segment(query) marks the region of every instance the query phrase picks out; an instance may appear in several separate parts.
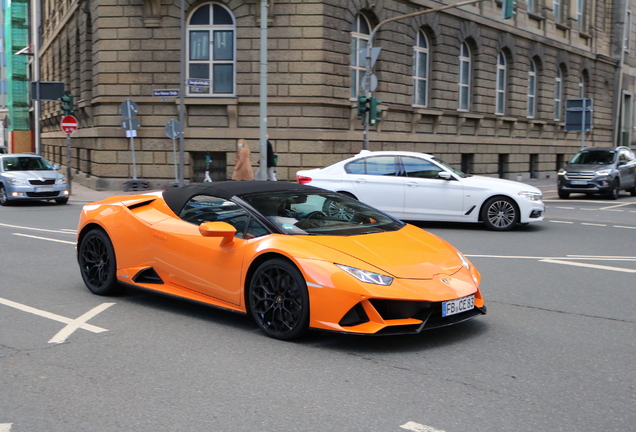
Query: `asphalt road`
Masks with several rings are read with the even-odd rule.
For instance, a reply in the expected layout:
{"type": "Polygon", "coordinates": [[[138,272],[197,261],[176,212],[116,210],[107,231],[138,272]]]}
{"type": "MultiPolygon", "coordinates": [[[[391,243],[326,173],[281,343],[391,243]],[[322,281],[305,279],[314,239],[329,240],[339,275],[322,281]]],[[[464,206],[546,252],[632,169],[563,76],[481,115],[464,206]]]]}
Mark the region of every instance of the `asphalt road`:
{"type": "Polygon", "coordinates": [[[483,274],[482,287],[489,313],[464,324],[407,337],[361,337],[316,333],[299,342],[285,343],[265,337],[248,317],[181,300],[133,290],[119,297],[97,297],[84,288],[75,260],[74,235],[81,203],[0,207],[0,432],[139,431],[449,431],[629,431],[636,426],[636,295],[636,198],[623,194],[618,201],[559,199],[550,184],[543,187],[548,205],[546,220],[508,233],[489,232],[478,225],[444,224],[418,224],[461,249],[483,274]]]}

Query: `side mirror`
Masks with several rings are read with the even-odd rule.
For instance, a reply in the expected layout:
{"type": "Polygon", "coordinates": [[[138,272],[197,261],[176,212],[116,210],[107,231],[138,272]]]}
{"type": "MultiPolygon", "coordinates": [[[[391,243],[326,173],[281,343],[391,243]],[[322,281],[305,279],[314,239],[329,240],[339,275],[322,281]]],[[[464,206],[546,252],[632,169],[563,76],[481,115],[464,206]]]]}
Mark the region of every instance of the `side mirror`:
{"type": "Polygon", "coordinates": [[[234,235],[236,234],[236,228],[229,224],[225,222],[208,222],[202,223],[199,227],[199,231],[203,237],[221,237],[222,239],[220,245],[224,246],[232,243],[234,239],[234,235]]]}
{"type": "Polygon", "coordinates": [[[443,179],[446,180],[451,180],[452,178],[451,174],[449,172],[445,171],[441,171],[438,173],[438,177],[443,179]]]}
{"type": "Polygon", "coordinates": [[[53,164],[53,170],[60,170],[61,166],[59,164],[55,164],[54,166],[53,164]]]}

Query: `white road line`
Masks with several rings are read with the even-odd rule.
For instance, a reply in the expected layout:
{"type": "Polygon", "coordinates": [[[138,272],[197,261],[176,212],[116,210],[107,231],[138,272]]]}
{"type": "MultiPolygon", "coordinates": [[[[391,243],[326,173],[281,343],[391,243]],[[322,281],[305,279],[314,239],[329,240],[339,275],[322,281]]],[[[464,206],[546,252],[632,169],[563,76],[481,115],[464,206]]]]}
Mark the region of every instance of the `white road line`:
{"type": "Polygon", "coordinates": [[[68,241],[61,240],[43,237],[36,236],[18,233],[12,233],[13,235],[18,236],[31,238],[56,242],[74,245],[76,244],[76,242],[68,241]]]}
{"type": "Polygon", "coordinates": [[[10,432],[10,428],[11,430],[12,423],[1,423],[0,426],[0,432],[10,432]]]}
{"type": "Polygon", "coordinates": [[[115,303],[103,303],[98,306],[87,312],[71,322],[59,332],[51,339],[50,338],[49,343],[63,343],[68,337],[89,320],[98,314],[107,309],[115,303]]]}
{"type": "Polygon", "coordinates": [[[622,204],[618,204],[611,206],[603,207],[598,210],[611,210],[618,207],[622,207],[633,204],[631,203],[620,203],[622,204]]]}
{"type": "Polygon", "coordinates": [[[614,228],[618,228],[631,229],[636,229],[636,227],[622,226],[620,226],[614,225],[614,228]]]}
{"type": "Polygon", "coordinates": [[[581,225],[592,226],[596,226],[605,227],[608,225],[604,224],[588,223],[581,223],[581,225]]]}
{"type": "Polygon", "coordinates": [[[578,255],[568,254],[567,257],[580,258],[592,258],[596,259],[600,258],[609,259],[617,259],[622,260],[620,259],[636,260],[636,256],[606,256],[586,255],[578,255]]]}
{"type": "Polygon", "coordinates": [[[555,208],[560,209],[562,209],[573,210],[577,208],[573,207],[567,207],[559,206],[555,206],[555,208]]]}
{"type": "Polygon", "coordinates": [[[69,233],[76,234],[77,232],[77,230],[73,229],[66,229],[62,228],[64,229],[60,229],[60,231],[68,232],[69,233]]]}
{"type": "Polygon", "coordinates": [[[72,234],[76,234],[76,230],[71,232],[67,230],[54,230],[38,228],[29,227],[0,223],[0,226],[4,227],[20,229],[36,231],[47,232],[57,233],[72,234]]]}
{"type": "Polygon", "coordinates": [[[573,222],[569,221],[563,221],[553,220],[548,221],[554,223],[569,224],[573,224],[573,222]]]}
{"type": "Polygon", "coordinates": [[[630,269],[622,268],[607,266],[598,265],[586,263],[581,263],[569,261],[565,261],[549,259],[541,260],[539,261],[542,262],[558,264],[575,266],[605,270],[616,271],[628,273],[636,273],[636,269],[630,269]]]}
{"type": "Polygon", "coordinates": [[[432,427],[420,424],[415,422],[410,421],[402,425],[400,425],[401,428],[415,432],[446,432],[443,430],[439,430],[432,427]]]}
{"type": "MultiPolygon", "coordinates": [[[[13,308],[40,316],[46,318],[66,324],[71,324],[74,320],[62,316],[38,309],[15,302],[4,298],[0,298],[0,303],[13,308]]],[[[100,333],[108,330],[103,328],[84,323],[80,326],[82,329],[90,331],[94,333],[100,333]]]]}

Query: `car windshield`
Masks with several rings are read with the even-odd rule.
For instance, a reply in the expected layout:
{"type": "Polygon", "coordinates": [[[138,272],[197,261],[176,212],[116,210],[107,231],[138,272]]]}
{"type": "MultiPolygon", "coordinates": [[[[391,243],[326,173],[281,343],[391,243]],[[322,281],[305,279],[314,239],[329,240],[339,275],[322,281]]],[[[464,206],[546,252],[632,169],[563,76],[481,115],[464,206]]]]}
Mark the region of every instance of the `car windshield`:
{"type": "Polygon", "coordinates": [[[578,153],[571,161],[572,164],[582,164],[605,165],[611,164],[615,161],[616,155],[616,151],[610,150],[586,150],[578,153]]]}
{"type": "Polygon", "coordinates": [[[41,157],[17,156],[15,157],[6,157],[2,158],[3,167],[4,171],[28,171],[51,170],[52,168],[50,164],[41,157]]]}
{"type": "Polygon", "coordinates": [[[447,163],[440,159],[436,157],[433,157],[432,160],[438,164],[441,165],[455,174],[461,178],[465,178],[469,176],[468,175],[459,170],[456,169],[447,163]]]}
{"type": "Polygon", "coordinates": [[[241,198],[273,223],[284,233],[292,235],[319,235],[342,236],[395,231],[403,227],[403,223],[356,200],[340,194],[319,191],[315,192],[286,192],[248,195],[241,198]]]}

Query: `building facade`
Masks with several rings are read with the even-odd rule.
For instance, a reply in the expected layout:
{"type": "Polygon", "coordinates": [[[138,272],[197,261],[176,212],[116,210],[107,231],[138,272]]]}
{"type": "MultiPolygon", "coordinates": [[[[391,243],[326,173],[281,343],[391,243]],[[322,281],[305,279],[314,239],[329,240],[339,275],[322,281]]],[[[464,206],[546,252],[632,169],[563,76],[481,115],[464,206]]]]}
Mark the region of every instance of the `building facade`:
{"type": "MultiPolygon", "coordinates": [[[[369,131],[370,150],[411,150],[434,154],[467,172],[517,179],[554,177],[559,167],[585,144],[594,145],[632,144],[636,61],[629,3],[600,0],[517,0],[516,16],[503,20],[500,1],[484,0],[475,4],[406,18],[381,25],[373,40],[373,46],[382,48],[374,68],[378,83],[373,95],[382,101],[381,121],[369,131]],[[564,131],[566,99],[583,98],[594,99],[593,130],[585,134],[564,131]]],[[[63,81],[74,96],[80,129],[72,135],[71,158],[76,179],[98,189],[116,189],[135,172],[158,186],[174,179],[175,154],[172,140],[165,135],[165,125],[179,115],[179,97],[152,95],[155,90],[179,89],[181,48],[180,0],[41,0],[40,72],[42,81],[63,81]],[[140,128],[132,141],[121,127],[120,106],[128,97],[138,105],[140,128]],[[135,168],[132,163],[131,141],[135,148],[135,168]]],[[[294,180],[297,170],[327,165],[356,153],[362,148],[363,128],[355,108],[365,68],[364,54],[372,30],[385,19],[438,7],[443,3],[427,0],[270,0],[268,7],[268,133],[278,156],[278,180],[294,180]]],[[[259,158],[260,0],[185,1],[185,178],[189,181],[202,181],[207,166],[214,181],[231,177],[237,139],[247,139],[255,165],[259,158]]],[[[47,100],[41,106],[41,154],[51,161],[66,165],[66,136],[60,129],[61,103],[47,100]]]]}

